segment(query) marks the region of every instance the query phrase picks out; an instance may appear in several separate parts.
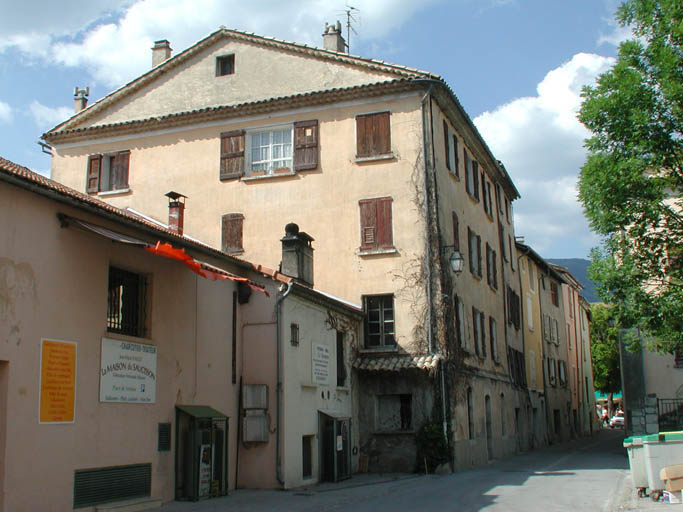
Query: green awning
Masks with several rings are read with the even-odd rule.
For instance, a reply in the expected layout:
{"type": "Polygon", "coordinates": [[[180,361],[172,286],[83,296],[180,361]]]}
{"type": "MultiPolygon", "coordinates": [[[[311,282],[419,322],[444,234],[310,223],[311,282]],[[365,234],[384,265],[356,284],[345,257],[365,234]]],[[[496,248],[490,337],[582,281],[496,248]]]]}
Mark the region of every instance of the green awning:
{"type": "Polygon", "coordinates": [[[186,413],[195,418],[227,418],[227,416],[220,412],[208,406],[200,405],[176,405],[177,409],[186,413]]]}

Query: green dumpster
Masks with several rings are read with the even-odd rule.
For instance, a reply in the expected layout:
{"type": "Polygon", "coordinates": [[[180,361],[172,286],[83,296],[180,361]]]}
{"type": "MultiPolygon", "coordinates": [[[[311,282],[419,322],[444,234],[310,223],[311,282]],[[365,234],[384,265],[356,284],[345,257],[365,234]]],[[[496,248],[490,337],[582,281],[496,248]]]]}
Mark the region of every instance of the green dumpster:
{"type": "Polygon", "coordinates": [[[643,435],[627,437],[623,442],[623,446],[627,449],[631,474],[634,485],[638,490],[639,497],[645,496],[648,485],[648,480],[643,443],[643,435]]]}
{"type": "Polygon", "coordinates": [[[665,467],[678,464],[683,464],[683,431],[676,432],[663,432],[642,437],[644,449],[644,457],[650,494],[653,499],[657,499],[665,487],[665,482],[660,479],[660,471],[665,467]]]}

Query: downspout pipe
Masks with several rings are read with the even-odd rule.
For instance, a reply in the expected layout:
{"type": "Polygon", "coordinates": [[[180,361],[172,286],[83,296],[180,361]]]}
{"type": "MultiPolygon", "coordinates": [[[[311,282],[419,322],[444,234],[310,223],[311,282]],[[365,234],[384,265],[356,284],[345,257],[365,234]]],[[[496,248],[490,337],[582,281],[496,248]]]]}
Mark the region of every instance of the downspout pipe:
{"type": "Polygon", "coordinates": [[[282,286],[280,292],[276,300],[276,321],[277,383],[276,391],[277,395],[276,404],[276,426],[277,430],[276,437],[276,475],[278,483],[284,486],[284,480],[282,472],[281,442],[282,430],[281,421],[282,423],[282,416],[281,412],[282,406],[282,360],[282,303],[292,290],[292,281],[282,286]]]}
{"type": "MultiPolygon", "coordinates": [[[[424,207],[425,223],[427,228],[426,245],[426,263],[427,281],[426,286],[428,310],[427,315],[428,340],[429,354],[436,354],[434,344],[432,328],[433,312],[432,291],[431,244],[429,196],[429,169],[434,161],[434,157],[433,132],[429,138],[428,134],[428,130],[433,131],[433,120],[431,92],[433,88],[433,83],[430,83],[428,88],[421,100],[421,107],[422,111],[424,164],[425,168],[424,177],[424,207]],[[429,145],[431,149],[431,158],[428,158],[428,139],[431,143],[429,145]],[[429,114],[427,114],[427,108],[426,103],[428,99],[429,103],[429,114]]],[[[445,386],[445,362],[442,360],[439,365],[440,375],[439,383],[441,396],[442,428],[444,439],[448,440],[446,409],[445,386]]]]}

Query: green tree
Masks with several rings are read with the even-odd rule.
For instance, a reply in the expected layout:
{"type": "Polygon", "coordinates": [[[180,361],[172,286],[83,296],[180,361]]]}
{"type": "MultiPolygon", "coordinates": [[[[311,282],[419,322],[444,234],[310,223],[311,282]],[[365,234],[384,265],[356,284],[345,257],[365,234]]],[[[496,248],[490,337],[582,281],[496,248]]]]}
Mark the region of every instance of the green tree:
{"type": "Polygon", "coordinates": [[[652,349],[667,352],[683,347],[683,185],[682,159],[683,153],[682,123],[683,119],[683,0],[626,0],[616,13],[620,25],[630,27],[636,38],[621,43],[615,65],[599,77],[595,85],[584,88],[579,119],[593,134],[586,142],[588,157],[580,175],[579,196],[592,228],[603,237],[603,249],[593,252],[592,276],[598,283],[598,292],[603,301],[615,304],[617,320],[624,326],[639,326],[653,336],[652,349]]]}
{"type": "Polygon", "coordinates": [[[615,320],[612,307],[601,304],[593,304],[591,308],[592,319],[591,326],[591,352],[595,389],[603,393],[615,393],[621,391],[621,382],[618,334],[619,327],[615,320]]]}

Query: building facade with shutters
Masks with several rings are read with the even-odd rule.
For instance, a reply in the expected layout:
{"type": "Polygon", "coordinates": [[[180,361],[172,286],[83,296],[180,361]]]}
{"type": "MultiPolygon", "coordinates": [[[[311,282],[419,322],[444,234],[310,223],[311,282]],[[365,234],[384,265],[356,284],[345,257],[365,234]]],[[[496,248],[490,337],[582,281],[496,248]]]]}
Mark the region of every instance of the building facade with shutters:
{"type": "MultiPolygon", "coordinates": [[[[97,504],[136,499],[140,508],[174,500],[193,500],[224,495],[236,487],[291,487],[348,477],[359,462],[350,445],[354,435],[352,353],[361,335],[362,315],[359,307],[316,291],[295,275],[289,277],[235,258],[180,234],[175,230],[69,188],[0,158],[0,284],[3,290],[0,311],[0,477],[0,511],[89,509],[97,504]]],[[[308,242],[295,236],[288,247],[295,261],[308,242]]]]}
{"type": "Polygon", "coordinates": [[[522,309],[511,204],[519,195],[501,162],[497,161],[447,84],[436,74],[345,54],[340,32],[326,29],[326,50],[222,28],[171,59],[168,44],[160,41],[153,52],[165,52],[150,71],[73,116],[43,136],[53,149],[52,176],[58,181],[122,208],[133,208],[157,219],[165,217],[164,191],[174,190],[188,197],[185,230],[194,237],[235,256],[279,268],[283,254],[271,241],[282,236],[282,225],[295,221],[315,242],[315,286],[364,308],[364,330],[352,356],[359,390],[357,436],[353,441],[361,471],[413,470],[424,465],[417,452],[416,435],[429,422],[446,433],[454,467],[467,468],[529,447],[531,406],[528,399],[521,319],[522,309]],[[465,269],[454,273],[459,255],[465,269]]]}

